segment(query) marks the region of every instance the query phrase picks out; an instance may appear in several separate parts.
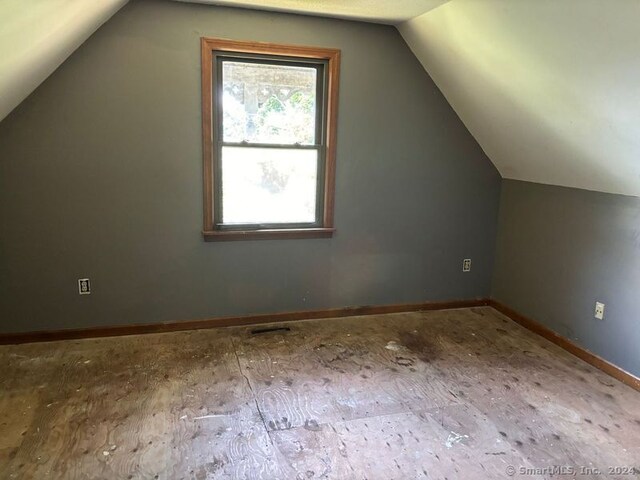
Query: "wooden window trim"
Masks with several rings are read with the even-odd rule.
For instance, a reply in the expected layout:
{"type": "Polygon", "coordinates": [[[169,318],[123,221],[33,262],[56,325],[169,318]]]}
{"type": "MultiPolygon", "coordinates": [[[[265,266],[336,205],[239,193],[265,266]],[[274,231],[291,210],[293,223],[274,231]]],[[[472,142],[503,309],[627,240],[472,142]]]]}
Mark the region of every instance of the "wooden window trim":
{"type": "Polygon", "coordinates": [[[335,173],[340,57],[340,50],[334,49],[255,42],[246,42],[202,37],[201,42],[202,99],[204,202],[203,236],[206,241],[290,238],[327,238],[332,236],[335,231],[333,221],[334,211],[335,173]],[[324,133],[325,151],[324,165],[325,169],[324,184],[324,201],[321,228],[299,228],[236,230],[229,231],[217,229],[214,211],[214,166],[216,151],[214,147],[214,112],[213,71],[215,63],[215,52],[271,55],[283,57],[315,59],[327,61],[326,128],[324,133]]]}

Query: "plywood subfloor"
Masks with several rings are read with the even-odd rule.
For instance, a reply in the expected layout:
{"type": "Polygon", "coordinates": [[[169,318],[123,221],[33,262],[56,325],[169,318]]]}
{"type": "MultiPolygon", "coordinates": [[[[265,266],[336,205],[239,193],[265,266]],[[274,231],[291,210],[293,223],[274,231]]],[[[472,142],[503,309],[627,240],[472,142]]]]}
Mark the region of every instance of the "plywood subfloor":
{"type": "Polygon", "coordinates": [[[550,478],[549,468],[575,467],[581,478],[639,478],[629,467],[640,467],[640,394],[522,328],[488,307],[434,312],[395,314],[289,323],[290,331],[252,335],[249,327],[0,347],[0,478],[129,479],[195,479],[222,478],[255,479],[502,479],[515,470],[514,478],[550,478]]]}

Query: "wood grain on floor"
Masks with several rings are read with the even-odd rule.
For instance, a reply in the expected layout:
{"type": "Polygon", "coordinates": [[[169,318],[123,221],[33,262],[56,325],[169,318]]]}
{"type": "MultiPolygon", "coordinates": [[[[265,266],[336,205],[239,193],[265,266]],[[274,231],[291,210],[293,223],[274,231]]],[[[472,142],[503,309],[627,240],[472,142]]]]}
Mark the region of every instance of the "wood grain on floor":
{"type": "Polygon", "coordinates": [[[640,458],[640,394],[521,327],[489,307],[356,317],[288,323],[289,330],[251,334],[253,327],[244,327],[0,347],[0,478],[129,479],[407,479],[574,478],[572,467],[578,478],[639,478],[640,458]]]}

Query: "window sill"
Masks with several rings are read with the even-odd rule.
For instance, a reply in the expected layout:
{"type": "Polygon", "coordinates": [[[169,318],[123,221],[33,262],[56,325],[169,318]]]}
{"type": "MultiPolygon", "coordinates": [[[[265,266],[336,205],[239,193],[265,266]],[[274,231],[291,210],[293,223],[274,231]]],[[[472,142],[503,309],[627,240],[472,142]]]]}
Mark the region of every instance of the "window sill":
{"type": "Polygon", "coordinates": [[[296,239],[319,238],[331,238],[335,232],[335,228],[300,228],[298,229],[275,229],[253,230],[225,230],[203,231],[204,241],[225,241],[275,239],[296,239]]]}

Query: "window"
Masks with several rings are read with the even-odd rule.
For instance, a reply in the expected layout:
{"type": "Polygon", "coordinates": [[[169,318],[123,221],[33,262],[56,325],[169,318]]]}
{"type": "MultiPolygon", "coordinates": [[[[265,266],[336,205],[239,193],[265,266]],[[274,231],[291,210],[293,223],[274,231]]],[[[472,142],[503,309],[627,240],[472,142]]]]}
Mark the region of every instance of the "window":
{"type": "Polygon", "coordinates": [[[204,238],[210,240],[331,237],[333,233],[333,201],[335,166],[337,103],[340,50],[231,41],[202,38],[203,145],[204,165],[204,238]]]}

